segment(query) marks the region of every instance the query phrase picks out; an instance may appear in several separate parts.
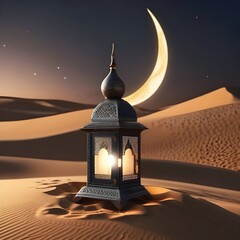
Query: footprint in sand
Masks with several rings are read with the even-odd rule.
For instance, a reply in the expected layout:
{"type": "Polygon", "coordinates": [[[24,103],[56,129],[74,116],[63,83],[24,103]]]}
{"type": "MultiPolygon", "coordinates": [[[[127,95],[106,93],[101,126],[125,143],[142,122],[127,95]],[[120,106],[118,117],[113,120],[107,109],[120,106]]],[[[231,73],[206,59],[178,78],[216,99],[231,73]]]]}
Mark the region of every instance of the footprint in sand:
{"type": "Polygon", "coordinates": [[[37,189],[44,189],[43,193],[47,194],[54,197],[53,203],[41,208],[38,212],[40,211],[42,215],[52,215],[57,217],[66,218],[81,218],[107,219],[116,218],[131,215],[141,215],[146,214],[146,208],[153,205],[160,205],[157,201],[151,204],[147,203],[146,200],[136,199],[129,202],[125,211],[120,212],[116,210],[110,202],[96,199],[83,198],[80,203],[74,203],[73,199],[75,195],[80,188],[86,184],[84,183],[74,182],[62,183],[60,184],[58,180],[50,181],[49,180],[37,182],[41,185],[37,189]]]}

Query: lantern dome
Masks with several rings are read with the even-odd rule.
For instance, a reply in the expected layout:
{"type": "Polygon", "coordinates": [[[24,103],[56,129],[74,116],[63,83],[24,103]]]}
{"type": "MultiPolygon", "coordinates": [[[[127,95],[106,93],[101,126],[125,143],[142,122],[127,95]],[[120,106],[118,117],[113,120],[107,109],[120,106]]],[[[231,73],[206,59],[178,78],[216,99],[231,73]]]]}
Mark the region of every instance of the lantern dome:
{"type": "Polygon", "coordinates": [[[92,120],[93,122],[106,121],[106,120],[113,121],[135,121],[137,120],[137,116],[135,111],[133,107],[127,102],[121,99],[106,99],[97,106],[94,110],[92,114],[92,120]]]}

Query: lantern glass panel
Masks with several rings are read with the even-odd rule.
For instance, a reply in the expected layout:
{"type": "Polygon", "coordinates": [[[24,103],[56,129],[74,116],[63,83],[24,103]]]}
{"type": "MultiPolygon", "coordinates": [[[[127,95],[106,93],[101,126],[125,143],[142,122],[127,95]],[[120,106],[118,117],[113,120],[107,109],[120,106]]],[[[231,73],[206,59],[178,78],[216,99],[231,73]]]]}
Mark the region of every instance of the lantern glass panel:
{"type": "Polygon", "coordinates": [[[129,175],[134,174],[134,159],[135,157],[133,152],[132,149],[128,148],[125,152],[123,156],[123,175],[129,175]]]}
{"type": "Polygon", "coordinates": [[[138,177],[138,137],[128,136],[123,136],[122,142],[123,144],[123,154],[122,159],[123,159],[122,163],[123,181],[135,179],[139,178],[138,177]]]}
{"type": "Polygon", "coordinates": [[[113,158],[111,154],[112,152],[112,142],[110,137],[95,137],[94,140],[94,147],[95,151],[94,158],[94,169],[95,178],[100,179],[111,179],[111,175],[113,160],[113,158]]]}

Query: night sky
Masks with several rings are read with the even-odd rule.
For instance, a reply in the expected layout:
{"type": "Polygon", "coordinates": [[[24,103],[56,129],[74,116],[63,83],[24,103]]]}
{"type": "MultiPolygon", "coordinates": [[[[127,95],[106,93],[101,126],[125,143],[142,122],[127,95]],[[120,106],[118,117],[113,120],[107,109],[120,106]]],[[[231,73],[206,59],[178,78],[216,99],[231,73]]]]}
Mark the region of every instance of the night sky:
{"type": "Polygon", "coordinates": [[[32,98],[50,98],[74,101],[84,103],[92,103],[96,104],[103,99],[99,86],[109,70],[111,43],[116,42],[116,59],[118,66],[118,73],[125,83],[127,90],[125,96],[132,93],[141,86],[150,74],[154,66],[157,54],[157,44],[155,28],[145,8],[150,9],[159,21],[165,33],[168,44],[169,58],[167,74],[161,86],[153,96],[140,106],[154,109],[178,103],[224,86],[240,86],[240,2],[236,0],[180,0],[117,0],[0,0],[0,96],[8,96],[32,98]]]}

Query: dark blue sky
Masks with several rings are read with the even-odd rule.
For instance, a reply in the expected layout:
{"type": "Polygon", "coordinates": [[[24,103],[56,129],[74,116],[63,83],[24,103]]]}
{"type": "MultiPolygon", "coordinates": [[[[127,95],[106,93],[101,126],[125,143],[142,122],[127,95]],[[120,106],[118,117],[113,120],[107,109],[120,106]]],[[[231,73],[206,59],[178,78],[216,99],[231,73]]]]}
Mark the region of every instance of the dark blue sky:
{"type": "Polygon", "coordinates": [[[53,0],[0,0],[0,95],[34,98],[55,98],[90,103],[97,103],[103,99],[100,90],[101,82],[108,72],[112,42],[116,42],[116,58],[118,65],[118,73],[125,83],[127,88],[126,95],[130,94],[142,85],[152,71],[156,58],[156,35],[153,24],[146,10],[148,7],[157,18],[164,30],[167,39],[169,51],[169,63],[167,73],[163,83],[153,97],[141,106],[152,108],[157,108],[177,103],[224,86],[240,86],[240,1],[204,0],[160,0],[156,1],[146,0],[53,0]]]}

